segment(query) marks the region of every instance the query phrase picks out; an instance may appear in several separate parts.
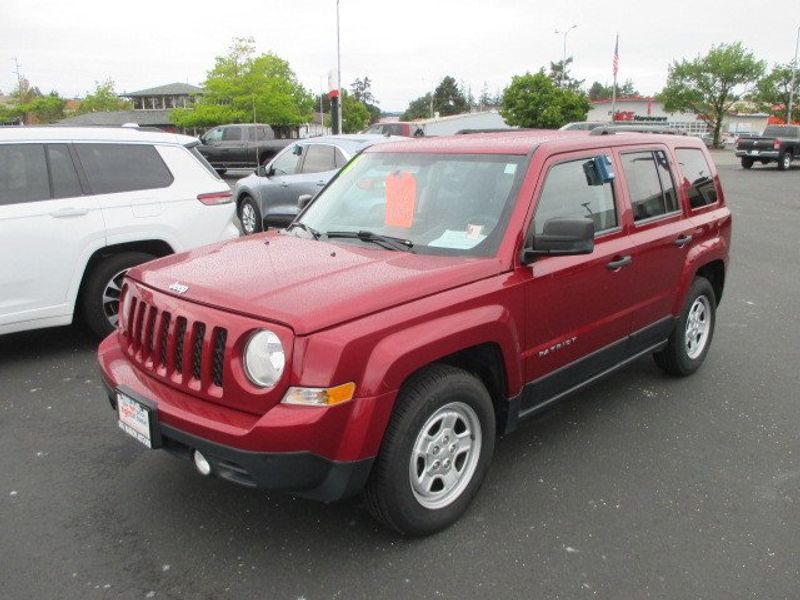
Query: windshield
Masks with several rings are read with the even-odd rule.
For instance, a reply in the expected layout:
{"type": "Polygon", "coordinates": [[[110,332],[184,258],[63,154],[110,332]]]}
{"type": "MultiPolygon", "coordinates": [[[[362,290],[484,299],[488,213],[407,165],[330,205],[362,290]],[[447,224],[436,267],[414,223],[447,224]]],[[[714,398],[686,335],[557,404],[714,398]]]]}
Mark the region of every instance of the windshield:
{"type": "Polygon", "coordinates": [[[514,184],[521,175],[524,156],[387,153],[367,153],[359,156],[348,164],[339,175],[302,215],[300,222],[323,237],[330,231],[339,239],[344,231],[363,235],[342,239],[346,243],[364,243],[369,234],[400,239],[417,253],[482,256],[493,255],[503,235],[512,203],[514,184]]]}

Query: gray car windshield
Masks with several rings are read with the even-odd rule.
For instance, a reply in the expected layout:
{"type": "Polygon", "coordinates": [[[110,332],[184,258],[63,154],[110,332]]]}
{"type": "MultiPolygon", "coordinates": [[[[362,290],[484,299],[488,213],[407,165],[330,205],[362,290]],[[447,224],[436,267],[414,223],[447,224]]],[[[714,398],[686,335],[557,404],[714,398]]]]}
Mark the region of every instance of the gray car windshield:
{"type": "Polygon", "coordinates": [[[503,235],[510,211],[515,183],[521,175],[524,156],[390,153],[366,153],[351,161],[339,175],[302,215],[300,222],[315,231],[323,238],[330,232],[332,237],[345,243],[367,243],[369,237],[380,236],[400,240],[415,253],[486,256],[493,255],[503,235]]]}

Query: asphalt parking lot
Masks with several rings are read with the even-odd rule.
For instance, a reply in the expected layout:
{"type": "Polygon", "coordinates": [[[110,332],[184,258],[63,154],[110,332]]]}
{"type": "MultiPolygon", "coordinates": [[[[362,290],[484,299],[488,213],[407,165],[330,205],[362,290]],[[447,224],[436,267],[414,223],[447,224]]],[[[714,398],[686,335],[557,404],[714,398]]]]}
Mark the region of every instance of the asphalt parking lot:
{"type": "Polygon", "coordinates": [[[796,314],[800,288],[800,168],[781,173],[771,166],[742,171],[729,151],[715,154],[735,221],[732,262],[711,352],[702,370],[688,379],[670,379],[645,358],[530,421],[499,442],[491,471],[473,506],[459,523],[433,538],[408,540],[376,526],[355,500],[328,506],[202,478],[188,464],[163,453],[147,451],[118,430],[95,365],[94,348],[80,328],[58,328],[0,337],[0,595],[4,600],[126,598],[188,599],[571,598],[797,598],[800,578],[800,375],[800,320],[796,314]]]}

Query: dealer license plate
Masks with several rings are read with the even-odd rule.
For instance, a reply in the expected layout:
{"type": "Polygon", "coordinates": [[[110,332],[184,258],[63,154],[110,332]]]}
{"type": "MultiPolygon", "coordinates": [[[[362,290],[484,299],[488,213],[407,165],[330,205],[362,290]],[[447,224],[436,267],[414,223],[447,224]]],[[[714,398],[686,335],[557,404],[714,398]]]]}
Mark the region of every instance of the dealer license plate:
{"type": "Polygon", "coordinates": [[[155,410],[136,400],[118,391],[117,396],[118,424],[121,429],[149,448],[153,448],[153,432],[155,420],[155,410]]]}

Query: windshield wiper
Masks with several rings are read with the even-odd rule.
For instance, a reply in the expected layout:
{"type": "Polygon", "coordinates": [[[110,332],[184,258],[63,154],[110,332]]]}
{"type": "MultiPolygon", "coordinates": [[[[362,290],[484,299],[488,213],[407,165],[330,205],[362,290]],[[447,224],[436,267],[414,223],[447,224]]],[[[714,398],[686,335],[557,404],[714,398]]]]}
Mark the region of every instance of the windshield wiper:
{"type": "Polygon", "coordinates": [[[315,240],[321,238],[321,233],[315,229],[302,222],[297,221],[290,224],[287,228],[288,231],[296,227],[301,229],[307,232],[312,235],[315,240]]]}
{"type": "Polygon", "coordinates": [[[411,251],[414,245],[411,240],[390,236],[380,235],[370,231],[361,230],[356,232],[350,231],[330,231],[325,234],[328,238],[355,238],[367,242],[375,243],[387,249],[406,251],[411,251]]]}

